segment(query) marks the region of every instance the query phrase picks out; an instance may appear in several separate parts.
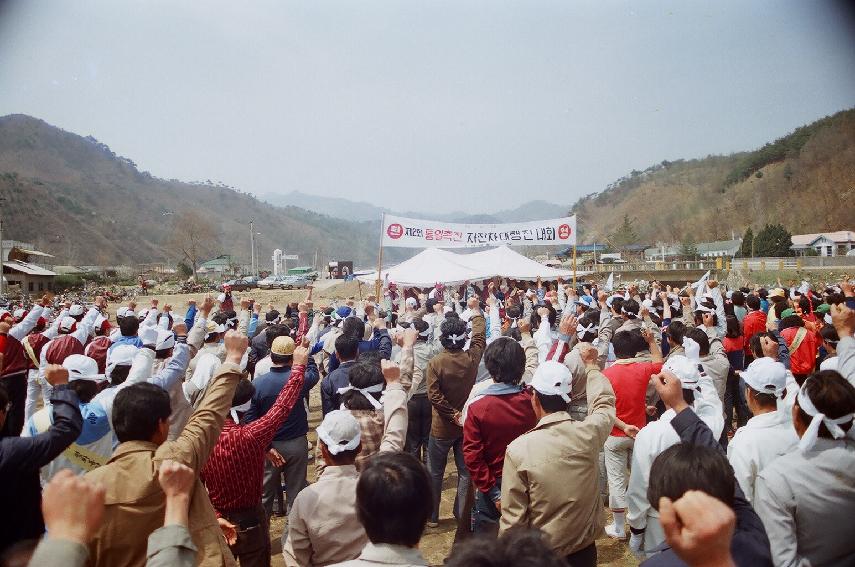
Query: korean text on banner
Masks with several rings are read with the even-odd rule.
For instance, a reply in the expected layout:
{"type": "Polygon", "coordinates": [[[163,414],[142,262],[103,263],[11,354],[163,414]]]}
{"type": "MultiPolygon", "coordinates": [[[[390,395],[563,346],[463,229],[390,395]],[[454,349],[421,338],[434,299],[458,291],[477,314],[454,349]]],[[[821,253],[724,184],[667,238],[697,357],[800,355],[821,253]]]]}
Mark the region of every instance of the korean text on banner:
{"type": "Polygon", "coordinates": [[[576,216],[539,221],[499,224],[461,224],[401,217],[385,214],[382,236],[382,246],[417,248],[464,248],[506,245],[545,246],[554,245],[576,245],[576,216]]]}

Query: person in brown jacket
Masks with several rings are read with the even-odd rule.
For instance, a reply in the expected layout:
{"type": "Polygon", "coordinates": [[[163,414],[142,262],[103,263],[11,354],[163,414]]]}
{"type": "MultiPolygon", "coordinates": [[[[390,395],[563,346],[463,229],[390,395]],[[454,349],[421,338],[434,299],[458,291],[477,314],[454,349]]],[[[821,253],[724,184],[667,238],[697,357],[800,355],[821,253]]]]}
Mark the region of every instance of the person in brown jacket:
{"type": "Polygon", "coordinates": [[[470,485],[470,479],[464,461],[462,447],[462,411],[474,384],[478,368],[486,343],[486,331],[485,320],[480,310],[477,297],[471,297],[466,304],[471,314],[469,319],[472,333],[468,349],[464,349],[467,339],[467,323],[454,315],[442,322],[440,342],[445,349],[431,359],[427,368],[428,395],[432,408],[432,423],[428,446],[428,466],[433,494],[433,511],[428,525],[437,526],[442,485],[449,450],[453,449],[458,475],[457,490],[454,507],[454,514],[457,519],[463,517],[466,498],[470,485]]]}
{"type": "Polygon", "coordinates": [[[196,565],[210,566],[236,566],[204,486],[198,478],[198,474],[217,442],[225,417],[232,403],[234,391],[242,375],[239,364],[248,344],[247,337],[236,331],[229,331],[225,338],[226,360],[218,369],[199,404],[179,436],[173,441],[167,441],[171,409],[169,394],[155,385],[147,383],[135,384],[118,392],[113,407],[113,424],[115,433],[120,443],[107,464],[86,474],[86,478],[106,488],[104,522],[90,545],[90,565],[102,567],[143,567],[146,563],[147,537],[163,524],[166,498],[158,480],[158,469],[163,460],[172,460],[190,467],[197,475],[190,499],[189,526],[193,543],[196,547],[196,565]]]}

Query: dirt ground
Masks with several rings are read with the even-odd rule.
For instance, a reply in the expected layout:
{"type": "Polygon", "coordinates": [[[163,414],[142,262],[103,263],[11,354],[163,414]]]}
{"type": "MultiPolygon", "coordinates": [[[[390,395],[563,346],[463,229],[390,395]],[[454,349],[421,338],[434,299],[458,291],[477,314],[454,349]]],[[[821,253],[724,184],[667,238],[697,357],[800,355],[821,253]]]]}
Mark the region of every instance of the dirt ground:
{"type": "MultiPolygon", "coordinates": [[[[447,466],[442,495],[439,527],[426,529],[420,544],[421,551],[431,565],[442,565],[450,553],[454,537],[456,526],[452,513],[457,474],[454,460],[450,458],[447,466]]],[[[360,298],[360,290],[364,297],[373,292],[371,286],[359,285],[355,282],[340,283],[321,281],[316,286],[313,295],[315,307],[323,306],[333,299],[360,298]]],[[[613,567],[636,567],[639,563],[628,550],[627,543],[611,540],[605,536],[597,541],[598,555],[598,564],[613,567]]],[[[299,301],[305,298],[305,290],[253,290],[234,294],[237,299],[244,294],[261,302],[265,307],[271,301],[280,312],[288,301],[299,301]]],[[[157,294],[156,290],[149,297],[137,297],[138,309],[144,307],[151,298],[159,299],[161,307],[170,303],[177,314],[183,314],[189,298],[201,299],[204,294],[157,294]]],[[[271,525],[271,537],[273,549],[272,567],[283,567],[280,538],[286,524],[285,518],[274,518],[271,525]]],[[[311,392],[309,422],[310,428],[309,439],[313,446],[317,443],[314,431],[321,421],[320,395],[317,387],[311,392]]],[[[311,483],[316,479],[311,458],[308,478],[311,483]]],[[[112,303],[109,308],[113,312],[124,303],[112,303]]]]}

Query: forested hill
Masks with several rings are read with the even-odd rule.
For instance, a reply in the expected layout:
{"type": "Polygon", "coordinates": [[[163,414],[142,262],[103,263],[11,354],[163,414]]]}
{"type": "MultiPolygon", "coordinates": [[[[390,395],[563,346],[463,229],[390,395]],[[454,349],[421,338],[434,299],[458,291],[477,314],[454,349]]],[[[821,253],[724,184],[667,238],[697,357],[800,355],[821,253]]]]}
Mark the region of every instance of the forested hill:
{"type": "Polygon", "coordinates": [[[131,160],[115,155],[108,146],[90,137],[84,138],[23,114],[0,117],[0,212],[3,218],[3,238],[32,242],[41,249],[56,255],[59,263],[94,264],[136,263],[162,261],[173,263],[180,259],[176,253],[176,239],[181,240],[180,222],[192,213],[204,220],[203,260],[223,253],[234,255],[237,261],[249,263],[249,220],[254,218],[262,266],[276,247],[301,256],[299,261],[311,264],[317,249],[320,259],[351,259],[360,264],[371,263],[376,254],[377,231],[365,223],[356,223],[324,216],[296,207],[276,207],[229,187],[204,183],[189,183],[160,179],[139,170],[131,160]]]}
{"type": "Polygon", "coordinates": [[[758,150],[725,156],[711,156],[701,159],[664,161],[643,171],[634,171],[602,191],[580,199],[571,209],[578,215],[580,237],[585,243],[620,239],[625,215],[629,220],[639,243],[729,240],[732,234],[740,237],[750,225],[756,231],[768,223],[780,223],[793,234],[855,228],[855,109],[850,109],[799,128],[790,134],[767,144],[758,150]]]}

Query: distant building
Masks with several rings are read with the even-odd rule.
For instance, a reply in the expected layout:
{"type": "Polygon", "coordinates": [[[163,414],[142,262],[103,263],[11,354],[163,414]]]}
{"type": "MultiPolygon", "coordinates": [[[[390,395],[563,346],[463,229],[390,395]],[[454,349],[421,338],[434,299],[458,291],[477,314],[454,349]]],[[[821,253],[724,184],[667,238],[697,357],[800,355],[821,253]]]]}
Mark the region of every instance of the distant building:
{"type": "Polygon", "coordinates": [[[197,271],[199,274],[212,275],[220,275],[232,272],[234,265],[231,255],[220,255],[220,256],[202,263],[199,267],[197,271]]]}
{"type": "Polygon", "coordinates": [[[792,235],[792,244],[790,248],[798,255],[805,255],[811,250],[815,251],[818,255],[828,257],[841,255],[846,255],[848,251],[855,249],[855,232],[845,230],[831,232],[796,235],[792,235]]]}
{"type": "Polygon", "coordinates": [[[53,291],[56,273],[45,266],[52,255],[34,249],[33,244],[17,241],[3,241],[1,258],[2,262],[2,276],[5,284],[20,287],[20,292],[26,294],[53,291]]]}
{"type": "Polygon", "coordinates": [[[722,257],[728,257],[732,258],[736,256],[741,248],[742,244],[742,239],[709,242],[696,244],[699,256],[704,257],[711,257],[715,258],[722,257]]]}

